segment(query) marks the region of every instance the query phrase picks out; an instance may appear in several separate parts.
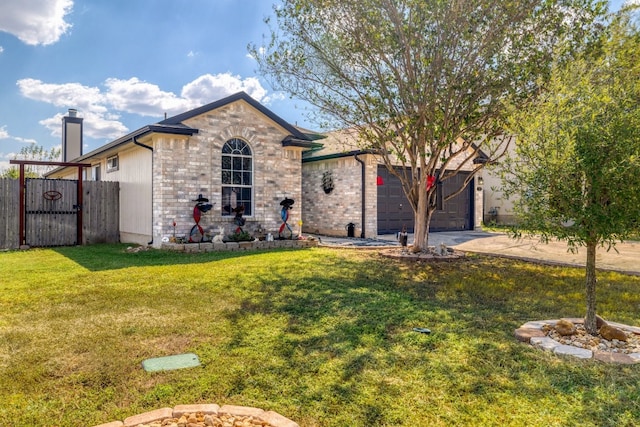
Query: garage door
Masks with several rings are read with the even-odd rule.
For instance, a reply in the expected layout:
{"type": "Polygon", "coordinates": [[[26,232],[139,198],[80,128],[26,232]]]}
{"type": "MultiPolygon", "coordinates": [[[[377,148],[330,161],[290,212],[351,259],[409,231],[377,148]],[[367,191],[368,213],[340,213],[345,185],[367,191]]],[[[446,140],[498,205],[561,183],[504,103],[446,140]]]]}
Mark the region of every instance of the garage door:
{"type": "MultiPolygon", "coordinates": [[[[408,232],[413,232],[414,220],[413,210],[402,190],[400,180],[389,172],[385,166],[378,166],[378,175],[382,178],[383,184],[378,186],[377,204],[378,214],[378,234],[396,233],[406,225],[408,232]]],[[[443,204],[443,209],[433,213],[430,225],[430,231],[443,231],[466,230],[472,229],[473,220],[471,215],[472,209],[472,186],[468,186],[461,194],[443,204]]],[[[460,187],[468,175],[468,172],[461,172],[444,183],[443,194],[448,195],[460,187]]]]}

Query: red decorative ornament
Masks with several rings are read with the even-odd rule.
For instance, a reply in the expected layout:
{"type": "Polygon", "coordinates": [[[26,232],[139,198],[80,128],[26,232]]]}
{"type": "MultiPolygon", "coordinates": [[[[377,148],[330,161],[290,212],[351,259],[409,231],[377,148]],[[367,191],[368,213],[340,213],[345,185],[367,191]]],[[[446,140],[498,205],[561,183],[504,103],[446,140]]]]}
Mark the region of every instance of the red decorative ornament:
{"type": "Polygon", "coordinates": [[[431,175],[430,174],[427,178],[427,191],[434,187],[435,183],[435,176],[431,175]]]}
{"type": "Polygon", "coordinates": [[[380,186],[384,184],[383,178],[381,176],[377,176],[377,185],[380,186]]]}

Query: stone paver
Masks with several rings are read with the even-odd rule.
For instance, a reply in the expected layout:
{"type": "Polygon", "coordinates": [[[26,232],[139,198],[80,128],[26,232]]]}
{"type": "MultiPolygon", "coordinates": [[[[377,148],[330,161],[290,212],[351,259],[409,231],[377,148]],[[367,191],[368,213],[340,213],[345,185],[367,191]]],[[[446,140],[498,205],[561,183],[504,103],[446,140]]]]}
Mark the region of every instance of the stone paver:
{"type": "Polygon", "coordinates": [[[124,427],[134,427],[140,424],[146,424],[166,418],[169,418],[173,416],[173,408],[162,408],[156,410],[136,415],[129,417],[124,420],[124,427]]]}
{"type": "Polygon", "coordinates": [[[546,336],[545,332],[540,329],[522,327],[515,330],[515,336],[517,340],[526,343],[530,343],[531,338],[540,338],[546,336]]]}
{"type": "Polygon", "coordinates": [[[535,347],[540,348],[547,351],[554,351],[555,348],[561,344],[551,338],[544,336],[546,337],[532,337],[530,340],[531,345],[535,347]]]}
{"type": "Polygon", "coordinates": [[[546,323],[552,321],[529,321],[522,325],[521,328],[539,329],[541,330],[546,323]]]}
{"type": "Polygon", "coordinates": [[[257,418],[261,418],[265,411],[259,408],[239,406],[229,405],[224,405],[219,409],[219,413],[225,413],[232,414],[240,416],[251,416],[257,418]]]}
{"type": "MultiPolygon", "coordinates": [[[[632,355],[619,353],[596,351],[594,354],[594,359],[603,362],[607,363],[626,364],[634,364],[639,362],[638,357],[632,357],[632,355]]],[[[640,355],[635,354],[639,357],[640,355]]]]}
{"type": "Polygon", "coordinates": [[[94,427],[123,427],[123,422],[119,421],[112,421],[114,422],[104,423],[94,427]]]}
{"type": "Polygon", "coordinates": [[[582,359],[589,359],[593,358],[593,351],[569,345],[560,344],[553,348],[553,352],[559,355],[564,355],[576,357],[582,359]]]}
{"type": "Polygon", "coordinates": [[[185,414],[190,413],[196,413],[200,412],[203,414],[216,414],[219,412],[220,406],[216,404],[192,404],[190,405],[178,405],[174,407],[173,412],[173,417],[178,418],[185,414]]]}
{"type": "Polygon", "coordinates": [[[285,417],[276,412],[268,411],[262,414],[260,418],[275,427],[299,427],[299,425],[285,417]]]}

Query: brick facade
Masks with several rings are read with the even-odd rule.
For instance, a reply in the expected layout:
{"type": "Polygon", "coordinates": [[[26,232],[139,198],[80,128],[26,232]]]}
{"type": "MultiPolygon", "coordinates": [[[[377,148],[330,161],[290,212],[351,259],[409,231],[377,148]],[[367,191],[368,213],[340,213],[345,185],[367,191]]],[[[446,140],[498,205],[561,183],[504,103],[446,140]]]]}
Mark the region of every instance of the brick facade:
{"type": "MultiPolygon", "coordinates": [[[[322,161],[303,163],[302,176],[303,231],[309,233],[337,236],[347,236],[346,228],[348,223],[356,223],[355,236],[359,238],[362,234],[362,165],[356,160],[355,156],[345,156],[322,161]],[[323,188],[323,180],[327,176],[331,176],[334,188],[328,195],[323,188]]],[[[364,233],[365,237],[377,237],[377,190],[376,185],[377,163],[374,155],[362,154],[357,157],[365,163],[365,224],[364,233]]]]}
{"type": "MultiPolygon", "coordinates": [[[[321,142],[325,147],[305,159],[302,168],[303,220],[303,232],[333,236],[347,236],[346,225],[351,222],[356,224],[355,237],[360,237],[362,232],[362,196],[361,187],[362,165],[356,160],[355,153],[359,152],[354,134],[347,131],[337,131],[321,142]],[[327,173],[332,178],[334,189],[328,195],[323,188],[323,179],[327,173]]],[[[376,238],[378,231],[378,194],[377,183],[378,165],[383,163],[374,154],[358,154],[358,158],[365,163],[365,222],[364,237],[376,238]]],[[[473,186],[473,221],[472,228],[477,229],[482,226],[483,198],[483,189],[476,179],[468,185],[473,186]]],[[[474,166],[471,161],[462,165],[464,157],[451,161],[450,168],[460,168],[464,171],[470,171],[474,166]]]]}
{"type": "Polygon", "coordinates": [[[233,216],[223,216],[221,211],[222,199],[221,163],[223,144],[233,138],[241,138],[251,147],[253,158],[253,214],[245,216],[247,224],[242,228],[255,235],[259,227],[266,233],[277,235],[281,223],[280,210],[280,201],[287,197],[295,200],[288,222],[296,235],[298,231],[297,223],[301,216],[301,147],[283,147],[282,141],[287,135],[286,131],[244,102],[235,102],[184,121],[185,125],[198,129],[200,133],[187,137],[158,134],[153,139],[154,154],[153,177],[154,181],[153,198],[153,227],[154,245],[161,242],[163,237],[172,236],[174,218],[176,222],[176,236],[187,236],[194,223],[192,214],[196,199],[200,193],[214,205],[210,211],[203,214],[200,224],[205,231],[215,235],[219,226],[225,227],[227,235],[237,227],[233,224],[233,216]]]}

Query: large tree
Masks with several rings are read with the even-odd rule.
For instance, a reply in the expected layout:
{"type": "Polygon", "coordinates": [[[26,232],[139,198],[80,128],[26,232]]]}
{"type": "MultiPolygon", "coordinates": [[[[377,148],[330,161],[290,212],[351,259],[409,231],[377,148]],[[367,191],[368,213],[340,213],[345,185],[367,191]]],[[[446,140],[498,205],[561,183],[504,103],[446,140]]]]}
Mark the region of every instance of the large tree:
{"type": "Polygon", "coordinates": [[[567,241],[571,250],[586,246],[586,306],[585,327],[591,333],[596,333],[596,249],[603,246],[608,249],[637,229],[640,213],[640,33],[627,10],[614,16],[599,40],[577,60],[558,64],[552,72],[549,90],[528,108],[514,111],[510,127],[517,136],[515,155],[505,162],[504,189],[507,196],[515,200],[515,212],[519,220],[519,230],[532,230],[544,240],[555,238],[567,241]]]}
{"type": "Polygon", "coordinates": [[[592,0],[526,0],[506,1],[484,0],[284,0],[274,9],[276,21],[267,46],[249,46],[263,74],[270,77],[273,86],[315,106],[324,128],[351,128],[358,131],[363,147],[379,154],[391,172],[398,176],[415,214],[414,251],[428,248],[428,228],[433,213],[442,200],[437,201],[439,185],[464,169],[472,171],[461,187],[450,194],[441,194],[445,201],[462,192],[483,163],[474,162],[482,151],[484,161],[490,163],[504,152],[504,144],[492,144],[503,131],[504,105],[518,105],[538,92],[539,77],[547,75],[553,48],[560,42],[579,44],[590,34],[593,21],[604,9],[603,3],[592,0]]]}

